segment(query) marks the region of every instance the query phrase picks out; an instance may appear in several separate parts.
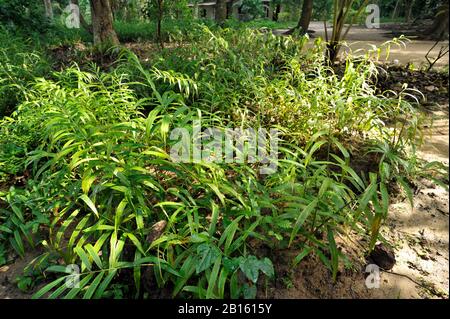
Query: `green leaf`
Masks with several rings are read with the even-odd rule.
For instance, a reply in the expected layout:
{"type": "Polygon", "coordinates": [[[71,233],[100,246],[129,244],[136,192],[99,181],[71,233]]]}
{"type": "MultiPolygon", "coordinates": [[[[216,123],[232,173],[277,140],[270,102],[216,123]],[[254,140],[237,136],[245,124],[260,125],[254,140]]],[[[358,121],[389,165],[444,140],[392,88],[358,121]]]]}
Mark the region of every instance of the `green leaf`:
{"type": "Polygon", "coordinates": [[[100,285],[98,289],[96,291],[94,297],[94,299],[98,299],[102,297],[104,293],[104,292],[107,288],[112,280],[115,276],[117,272],[117,270],[112,270],[105,279],[100,285]]]}
{"type": "Polygon", "coordinates": [[[387,188],[385,184],[384,183],[380,183],[380,190],[382,201],[382,207],[385,217],[386,217],[388,212],[389,206],[389,196],[387,188]]]}
{"type": "Polygon", "coordinates": [[[183,289],[183,291],[190,292],[198,296],[199,299],[204,298],[205,295],[206,297],[206,291],[204,288],[196,286],[185,286],[183,289]]]}
{"type": "Polygon", "coordinates": [[[211,207],[212,205],[211,221],[208,233],[211,237],[214,235],[219,214],[219,209],[217,205],[213,202],[212,201],[211,207]]]}
{"type": "Polygon", "coordinates": [[[90,281],[94,274],[93,273],[89,273],[91,274],[88,274],[79,282],[78,287],[73,288],[65,295],[64,299],[74,299],[78,294],[90,281]]]}
{"type": "Polygon", "coordinates": [[[136,236],[134,234],[130,233],[124,233],[133,243],[140,252],[145,255],[144,249],[143,248],[140,242],[136,236]]]}
{"type": "Polygon", "coordinates": [[[83,297],[83,299],[91,299],[94,294],[94,293],[101,281],[105,273],[106,272],[100,272],[93,281],[85,293],[83,297]]]}
{"type": "Polygon", "coordinates": [[[207,269],[214,263],[216,259],[220,257],[221,253],[219,249],[211,244],[207,243],[203,243],[197,247],[197,253],[200,259],[196,266],[196,273],[198,274],[207,269]]]}
{"type": "Polygon", "coordinates": [[[332,182],[333,181],[329,178],[325,178],[319,190],[318,196],[321,197],[324,195],[324,194],[328,189],[332,182]]]}
{"type": "Polygon", "coordinates": [[[23,257],[25,254],[25,250],[22,239],[18,230],[16,230],[13,235],[15,236],[12,238],[10,238],[10,242],[13,247],[20,256],[23,257]]]}
{"type": "Polygon", "coordinates": [[[117,232],[113,232],[110,239],[110,245],[109,264],[109,268],[114,268],[116,267],[123,249],[125,242],[122,236],[119,240],[117,237],[117,232]]]}
{"type": "Polygon", "coordinates": [[[412,209],[414,206],[414,204],[413,193],[407,182],[402,178],[398,178],[397,180],[399,184],[400,184],[407,196],[412,209]]]}
{"type": "Polygon", "coordinates": [[[263,273],[269,277],[273,277],[274,275],[274,268],[272,263],[271,260],[266,257],[266,258],[263,259],[259,261],[259,268],[263,273]]]}
{"type": "Polygon", "coordinates": [[[82,262],[82,266],[86,267],[89,270],[91,270],[92,266],[91,261],[90,263],[89,258],[88,256],[84,250],[84,249],[78,246],[74,248],[74,250],[80,258],[82,262]]]}
{"type": "Polygon", "coordinates": [[[243,287],[243,293],[244,299],[255,299],[257,294],[257,289],[256,285],[252,285],[244,284],[243,287]]]}
{"type": "Polygon", "coordinates": [[[222,204],[225,205],[225,195],[220,191],[218,186],[210,183],[207,183],[207,184],[215,193],[218,197],[222,204]]]}
{"type": "Polygon", "coordinates": [[[238,283],[238,272],[234,272],[230,279],[230,295],[231,299],[238,299],[240,296],[241,291],[238,283]]]}
{"type": "Polygon", "coordinates": [[[331,264],[333,281],[337,281],[336,280],[338,269],[338,265],[339,257],[337,248],[332,229],[328,225],[328,236],[327,234],[329,244],[329,248],[331,256],[331,264]]]}
{"type": "Polygon", "coordinates": [[[220,299],[224,299],[225,286],[226,284],[228,273],[223,267],[222,269],[219,276],[218,285],[217,283],[218,296],[220,299]]]}
{"type": "Polygon", "coordinates": [[[326,141],[319,141],[315,143],[314,144],[311,148],[306,158],[305,159],[305,166],[307,166],[311,160],[313,155],[322,145],[326,143],[326,141]]]}
{"type": "Polygon", "coordinates": [[[258,279],[259,273],[259,268],[260,264],[258,259],[255,256],[251,255],[249,256],[240,258],[240,262],[239,267],[242,272],[246,275],[246,277],[254,283],[256,283],[258,279]]]}
{"type": "Polygon", "coordinates": [[[294,259],[293,264],[295,266],[301,262],[312,250],[312,248],[310,247],[305,247],[301,253],[297,255],[294,259]]]}
{"type": "Polygon", "coordinates": [[[90,257],[95,263],[99,269],[102,269],[102,262],[99,256],[95,250],[95,249],[91,244],[87,244],[86,243],[85,248],[88,253],[90,257]]]}
{"type": "Polygon", "coordinates": [[[350,157],[350,155],[347,150],[337,139],[333,138],[332,139],[333,143],[338,147],[342,154],[346,159],[350,157]]]}
{"type": "Polygon", "coordinates": [[[68,277],[68,275],[59,278],[53,281],[42,288],[32,296],[32,299],[38,299],[55,287],[63,281],[68,277]]]}
{"type": "Polygon", "coordinates": [[[223,264],[225,269],[230,273],[233,273],[239,266],[240,261],[239,258],[231,258],[225,257],[223,260],[223,264]]]}
{"type": "Polygon", "coordinates": [[[91,200],[86,194],[84,194],[79,197],[79,198],[84,201],[93,212],[96,216],[98,219],[99,215],[95,205],[91,200]]]}
{"type": "Polygon", "coordinates": [[[227,256],[228,250],[233,240],[235,232],[237,231],[239,221],[245,216],[241,215],[231,222],[227,227],[223,233],[219,241],[218,245],[219,247],[224,243],[225,239],[226,241],[224,249],[224,252],[227,256]]]}
{"type": "Polygon", "coordinates": [[[208,299],[213,298],[214,294],[213,296],[214,289],[216,286],[216,284],[219,272],[222,263],[222,259],[220,254],[219,256],[215,262],[212,270],[210,275],[208,279],[208,287],[206,293],[206,299],[208,299]]]}
{"type": "Polygon", "coordinates": [[[82,190],[84,194],[88,194],[90,188],[93,182],[95,181],[96,177],[91,175],[85,175],[87,176],[83,177],[82,184],[82,190]]]}
{"type": "Polygon", "coordinates": [[[121,221],[122,216],[124,212],[126,205],[127,207],[128,201],[125,199],[123,199],[119,204],[116,209],[115,218],[115,231],[117,232],[119,228],[121,221]]]}
{"type": "Polygon", "coordinates": [[[300,228],[304,223],[308,217],[316,207],[318,202],[318,199],[316,198],[301,212],[297,218],[296,222],[291,233],[289,244],[289,246],[291,245],[300,228]]]}
{"type": "Polygon", "coordinates": [[[67,268],[66,266],[58,265],[53,265],[46,268],[45,272],[54,272],[70,274],[71,273],[67,268]]]}
{"type": "Polygon", "coordinates": [[[175,297],[183,287],[192,275],[196,269],[195,264],[197,263],[197,259],[193,257],[195,256],[190,255],[184,262],[180,270],[181,275],[179,279],[177,281],[175,287],[173,291],[172,296],[175,297]]]}

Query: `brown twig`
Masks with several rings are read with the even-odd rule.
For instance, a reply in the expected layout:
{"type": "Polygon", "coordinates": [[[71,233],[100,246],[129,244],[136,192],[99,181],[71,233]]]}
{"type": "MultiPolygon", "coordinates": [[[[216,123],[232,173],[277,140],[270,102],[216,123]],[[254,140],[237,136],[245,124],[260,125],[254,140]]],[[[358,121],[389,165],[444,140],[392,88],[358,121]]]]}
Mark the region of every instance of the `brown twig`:
{"type": "Polygon", "coordinates": [[[427,71],[428,72],[432,69],[437,62],[449,52],[449,46],[441,46],[437,58],[434,59],[434,61],[431,61],[429,57],[429,55],[431,52],[437,45],[440,41],[441,40],[437,40],[427,53],[425,56],[426,59],[429,64],[427,71]],[[446,49],[447,47],[447,51],[446,49]]]}

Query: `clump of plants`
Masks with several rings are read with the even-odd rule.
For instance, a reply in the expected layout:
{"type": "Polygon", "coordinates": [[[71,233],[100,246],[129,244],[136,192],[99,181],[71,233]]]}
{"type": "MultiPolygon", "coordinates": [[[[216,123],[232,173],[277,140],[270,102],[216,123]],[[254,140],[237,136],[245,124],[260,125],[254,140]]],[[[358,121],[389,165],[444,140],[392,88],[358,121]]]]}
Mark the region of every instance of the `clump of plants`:
{"type": "Polygon", "coordinates": [[[433,166],[423,166],[412,156],[416,119],[413,106],[400,96],[390,98],[376,94],[369,79],[378,75],[371,59],[348,59],[343,75],[339,76],[324,63],[323,47],[319,41],[312,50],[304,50],[307,38],[278,37],[253,31],[211,30],[195,31],[183,41],[190,44],[161,52],[154,61],[143,65],[133,53],[125,52],[117,68],[107,74],[96,69],[81,71],[76,66],[54,74],[54,79],[37,78],[30,89],[24,89],[25,98],[11,117],[1,120],[0,165],[15,163],[29,174],[24,187],[13,185],[0,195],[0,247],[10,247],[20,255],[36,244],[46,249],[30,266],[30,273],[41,274],[34,279],[49,282],[33,297],[66,298],[153,297],[163,292],[172,297],[219,298],[255,297],[258,283],[264,276],[268,281],[275,276],[271,255],[256,248],[265,245],[272,249],[292,248],[300,251],[291,264],[296,265],[310,254],[315,254],[329,269],[332,278],[336,281],[340,265],[351,262],[337,246],[336,239],[352,230],[368,242],[367,251],[371,251],[379,237],[379,230],[388,213],[390,184],[398,184],[411,197],[408,181],[418,175],[428,176],[433,166]],[[256,163],[177,162],[169,155],[174,142],[170,137],[172,129],[183,128],[192,133],[192,122],[201,120],[203,126],[224,130],[231,127],[278,128],[280,133],[277,170],[268,175],[262,175],[256,163]],[[366,151],[379,154],[375,169],[364,172],[354,171],[353,159],[366,151]],[[74,269],[78,269],[78,285],[67,285],[67,280],[73,280],[74,269]],[[392,119],[401,119],[400,126],[389,127],[385,124],[392,119]],[[19,152],[4,152],[9,148],[19,152]]]}

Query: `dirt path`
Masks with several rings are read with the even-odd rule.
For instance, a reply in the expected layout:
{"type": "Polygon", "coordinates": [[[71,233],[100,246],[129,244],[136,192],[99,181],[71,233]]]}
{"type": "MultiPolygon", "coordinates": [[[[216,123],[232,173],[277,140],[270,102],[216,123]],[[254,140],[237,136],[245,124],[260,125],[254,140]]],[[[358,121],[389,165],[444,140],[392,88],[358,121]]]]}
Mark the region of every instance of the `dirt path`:
{"type": "MultiPolygon", "coordinates": [[[[396,37],[398,32],[393,30],[387,26],[382,25],[380,29],[370,29],[358,26],[354,26],[349,32],[346,41],[350,49],[343,49],[343,52],[348,52],[350,50],[354,52],[361,49],[366,50],[371,49],[373,45],[379,47],[384,43],[396,37]]],[[[391,62],[397,61],[401,64],[413,63],[417,67],[427,63],[425,56],[430,49],[434,45],[434,41],[418,40],[413,36],[409,36],[411,42],[407,43],[406,47],[400,46],[392,45],[389,56],[386,60],[386,54],[381,55],[381,59],[391,62]]],[[[313,37],[320,37],[325,38],[324,26],[323,22],[314,21],[310,25],[309,29],[314,31],[313,37]]],[[[449,62],[449,54],[447,54],[436,63],[436,67],[440,67],[447,66],[449,62]]],[[[431,53],[431,57],[436,57],[441,45],[448,45],[449,41],[444,41],[435,48],[431,53]]],[[[273,30],[275,34],[281,34],[288,29],[273,30]]],[[[328,34],[331,34],[332,29],[328,27],[328,34]]]]}
{"type": "MultiPolygon", "coordinates": [[[[385,293],[387,298],[448,298],[449,294],[449,193],[444,188],[423,181],[414,197],[414,207],[412,208],[407,200],[391,205],[388,222],[385,226],[383,232],[391,242],[396,243],[395,252],[397,262],[392,270],[396,275],[382,273],[382,281],[381,290],[385,293]],[[407,275],[409,278],[397,275],[407,275]],[[417,281],[419,285],[411,280],[417,281]]],[[[449,129],[448,104],[445,111],[436,111],[432,112],[433,126],[425,129],[425,142],[418,155],[429,161],[440,161],[449,165],[449,129]]]]}

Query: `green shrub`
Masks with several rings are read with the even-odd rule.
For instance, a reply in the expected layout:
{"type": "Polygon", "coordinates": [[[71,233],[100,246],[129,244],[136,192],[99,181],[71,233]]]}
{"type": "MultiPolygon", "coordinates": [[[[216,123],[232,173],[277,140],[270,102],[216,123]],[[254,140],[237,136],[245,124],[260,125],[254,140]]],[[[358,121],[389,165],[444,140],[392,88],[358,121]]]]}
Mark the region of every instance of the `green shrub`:
{"type": "MultiPolygon", "coordinates": [[[[114,25],[116,31],[121,42],[156,41],[156,25],[152,22],[143,22],[133,23],[118,21],[116,21],[114,25]]],[[[193,20],[191,19],[181,20],[164,19],[162,25],[162,35],[165,41],[172,41],[186,36],[197,29],[203,25],[213,26],[213,22],[208,20],[193,20]]]]}
{"type": "Polygon", "coordinates": [[[0,25],[13,31],[25,32],[42,32],[46,31],[50,24],[45,17],[44,12],[44,7],[42,1],[38,0],[0,0],[0,25]]]}
{"type": "MultiPolygon", "coordinates": [[[[273,278],[274,270],[270,254],[264,254],[256,247],[264,245],[272,250],[288,248],[300,250],[292,262],[293,267],[309,254],[317,255],[336,281],[341,264],[349,264],[348,257],[338,248],[336,237],[355,232],[368,242],[367,252],[373,248],[388,212],[390,183],[397,183],[410,198],[409,177],[428,176],[431,166],[422,167],[412,155],[417,119],[412,104],[403,99],[407,91],[396,97],[377,96],[372,84],[376,77],[376,65],[368,58],[349,58],[344,69],[336,70],[326,67],[320,40],[312,49],[304,50],[308,38],[279,37],[249,30],[211,30],[204,28],[179,37],[184,44],[159,53],[155,59],[143,65],[134,54],[125,51],[118,67],[107,74],[96,69],[82,72],[75,66],[54,75],[54,80],[38,78],[32,87],[24,89],[24,99],[14,114],[0,121],[0,166],[16,163],[31,175],[22,189],[14,186],[0,195],[0,247],[10,247],[22,256],[28,245],[42,245],[46,251],[31,264],[50,282],[36,293],[35,297],[76,298],[147,297],[165,289],[174,297],[221,298],[255,297],[256,288],[262,277],[273,278]],[[256,163],[180,163],[172,160],[169,154],[174,142],[168,137],[172,128],[185,128],[191,132],[193,120],[201,120],[204,127],[214,127],[221,130],[232,127],[277,128],[281,131],[277,172],[262,176],[256,163]],[[377,153],[375,168],[359,172],[351,166],[363,151],[377,153]],[[66,287],[67,266],[72,264],[81,266],[80,287],[66,287]],[[399,120],[400,127],[386,125],[399,120]]],[[[29,279],[22,282],[28,288],[29,279]]]]}
{"type": "Polygon", "coordinates": [[[22,93],[28,81],[33,81],[35,76],[41,76],[45,74],[49,71],[49,65],[44,57],[43,50],[32,44],[32,41],[17,35],[0,26],[0,113],[0,117],[10,114],[15,108],[17,104],[21,99],[22,93]]]}

